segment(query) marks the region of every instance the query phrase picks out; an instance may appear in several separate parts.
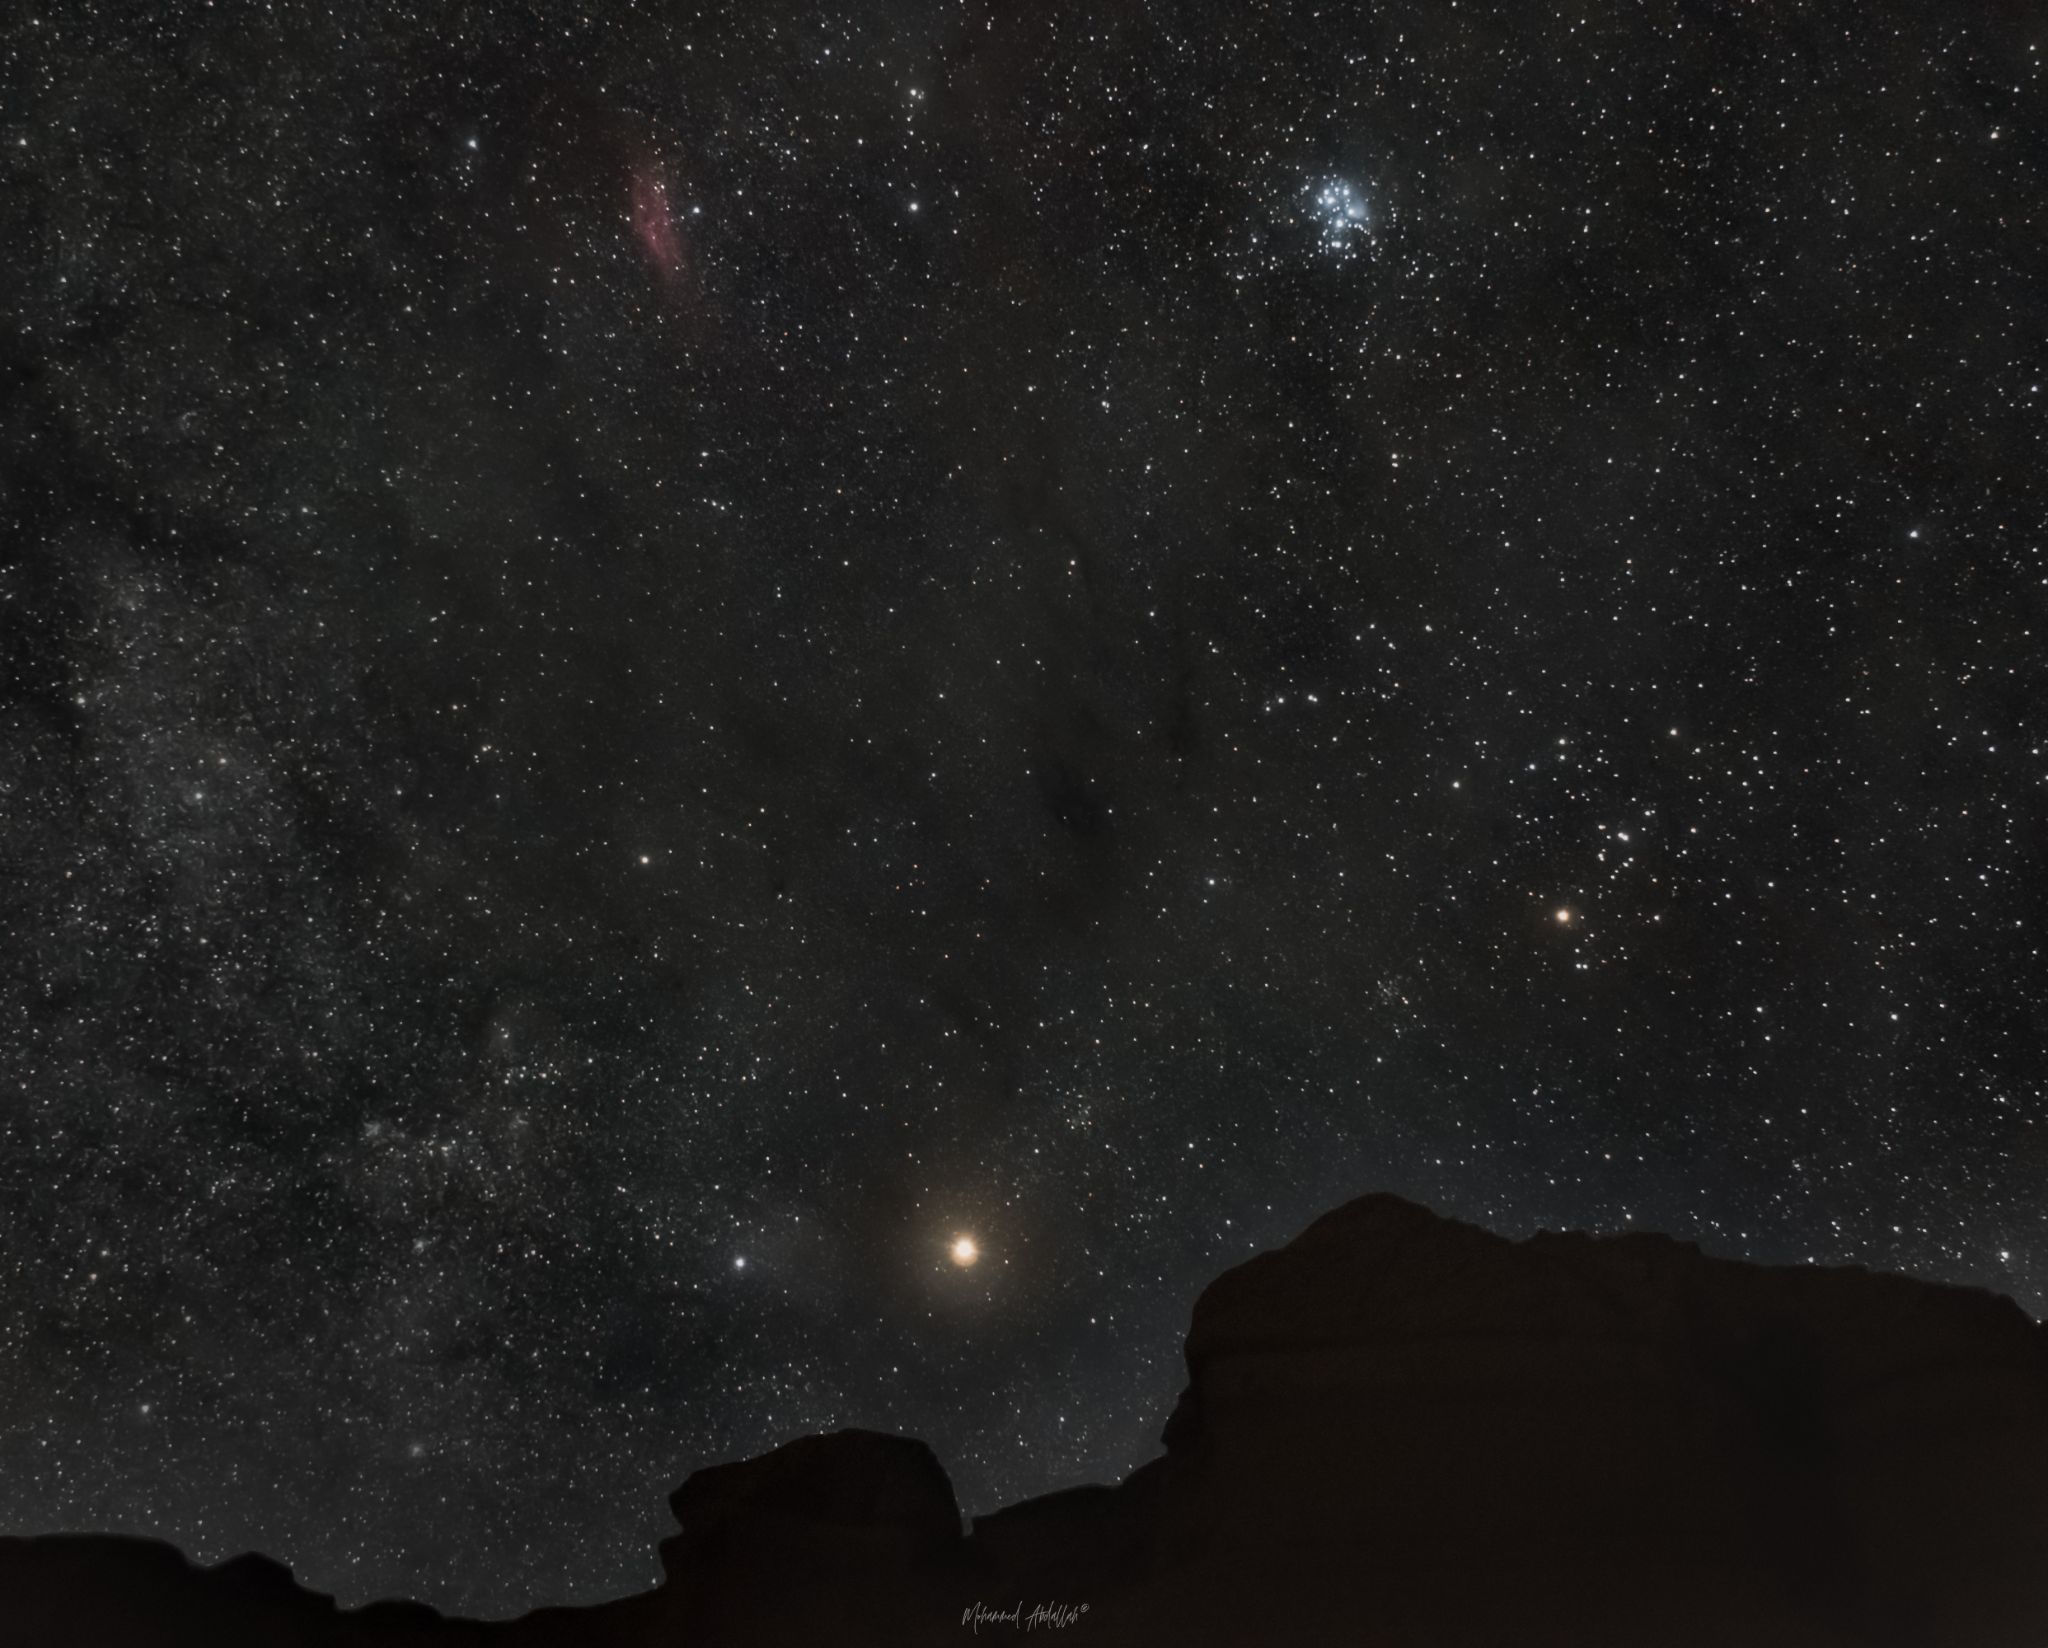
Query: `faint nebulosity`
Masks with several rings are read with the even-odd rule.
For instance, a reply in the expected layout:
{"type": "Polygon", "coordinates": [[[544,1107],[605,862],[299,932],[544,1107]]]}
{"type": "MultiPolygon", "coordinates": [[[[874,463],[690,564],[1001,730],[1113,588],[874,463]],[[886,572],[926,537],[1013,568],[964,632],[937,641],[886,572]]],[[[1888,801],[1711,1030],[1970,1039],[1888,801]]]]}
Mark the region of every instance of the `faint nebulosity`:
{"type": "Polygon", "coordinates": [[[1502,1230],[1661,1228],[1729,1257],[1881,1265],[2048,1300],[2048,965],[2043,965],[2048,321],[2042,19],[2025,6],[1876,3],[892,4],[848,9],[346,4],[140,10],[97,1],[10,11],[0,52],[0,888],[0,1532],[96,1528],[162,1535],[208,1561],[261,1547],[348,1602],[397,1593],[488,1615],[650,1584],[668,1489],[694,1467],[853,1423],[929,1438],[970,1509],[1128,1470],[1156,1450],[1195,1290],[1344,1197],[1386,1188],[1502,1230]]]}

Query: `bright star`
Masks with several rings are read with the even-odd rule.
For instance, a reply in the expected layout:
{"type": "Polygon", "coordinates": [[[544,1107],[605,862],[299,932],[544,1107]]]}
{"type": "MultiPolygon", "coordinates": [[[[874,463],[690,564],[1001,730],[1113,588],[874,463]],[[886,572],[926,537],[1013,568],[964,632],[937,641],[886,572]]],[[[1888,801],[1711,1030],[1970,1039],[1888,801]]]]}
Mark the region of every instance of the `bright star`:
{"type": "Polygon", "coordinates": [[[955,1265],[962,1268],[972,1267],[979,1258],[979,1248],[971,1237],[963,1234],[957,1237],[950,1246],[950,1254],[955,1265]]]}

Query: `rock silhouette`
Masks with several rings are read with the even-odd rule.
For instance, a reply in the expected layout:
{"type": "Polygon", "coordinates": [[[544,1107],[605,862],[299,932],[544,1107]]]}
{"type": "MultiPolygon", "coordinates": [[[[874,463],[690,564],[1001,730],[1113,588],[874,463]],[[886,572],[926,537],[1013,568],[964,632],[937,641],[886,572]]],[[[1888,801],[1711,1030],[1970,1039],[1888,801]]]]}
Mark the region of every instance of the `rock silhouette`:
{"type": "Polygon", "coordinates": [[[1547,1235],[1517,1243],[1376,1194],[1335,1209],[1286,1246],[1227,1271],[1200,1296],[1185,1345],[1190,1381],[1164,1429],[1165,1453],[1119,1485],[1072,1488],[979,1517],[965,1534],[945,1471],[922,1442],[859,1430],[803,1439],[759,1458],[698,1470],[670,1498],[681,1532],[662,1545],[663,1585],[601,1608],[545,1610],[509,1623],[460,1622],[403,1602],[344,1612],[259,1555],[201,1571],[166,1544],[94,1535],[0,1540],[0,1640],[97,1648],[407,1644],[512,1648],[944,1643],[1040,1636],[1078,1644],[1747,1645],[1975,1648],[2048,1642],[2048,1332],[2006,1298],[1856,1269],[1770,1268],[1714,1259],[1663,1236],[1547,1235]]]}

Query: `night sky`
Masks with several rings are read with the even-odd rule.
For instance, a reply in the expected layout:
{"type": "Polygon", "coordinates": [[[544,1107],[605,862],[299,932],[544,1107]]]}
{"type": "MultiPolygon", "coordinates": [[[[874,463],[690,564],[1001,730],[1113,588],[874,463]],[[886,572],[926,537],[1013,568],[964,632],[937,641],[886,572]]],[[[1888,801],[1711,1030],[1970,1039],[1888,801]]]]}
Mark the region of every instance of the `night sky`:
{"type": "Polygon", "coordinates": [[[8,8],[0,65],[0,1532],[107,1529],[164,1536],[207,1562],[259,1547],[349,1603],[394,1593],[489,1615],[652,1584],[668,1489],[694,1468],[849,1424],[928,1438],[970,1510],[1126,1470],[1156,1453],[1192,1297],[1218,1271],[1357,1193],[1390,1189],[1501,1230],[1659,1228],[1729,1257],[1883,1265],[2048,1304],[2048,790],[2048,21],[2021,3],[884,3],[856,8],[222,3],[8,8]]]}

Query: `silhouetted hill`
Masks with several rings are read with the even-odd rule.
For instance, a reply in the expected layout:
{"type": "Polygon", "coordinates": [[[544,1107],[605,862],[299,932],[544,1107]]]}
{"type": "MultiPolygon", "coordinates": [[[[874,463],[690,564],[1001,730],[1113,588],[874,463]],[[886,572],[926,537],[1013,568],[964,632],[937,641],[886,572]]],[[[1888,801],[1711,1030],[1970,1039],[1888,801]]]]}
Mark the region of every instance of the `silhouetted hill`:
{"type": "Polygon", "coordinates": [[[1334,1210],[1285,1247],[1227,1271],[1200,1296],[1186,1345],[1190,1381],[1165,1428],[1166,1453],[1118,1486],[1069,1489],[979,1518],[965,1535],[946,1473],[922,1442],[856,1430],[802,1439],[763,1457],[696,1471],[670,1499],[682,1531],[663,1545],[664,1585],[623,1602],[493,1624],[451,1621],[410,1603],[343,1611],[256,1555],[201,1571],[160,1543],[88,1535],[0,1540],[0,1641],[101,1648],[235,1645],[558,1645],[931,1644],[1044,1635],[1075,1644],[1782,1645],[1969,1648],[2048,1643],[2048,1332],[2003,1297],[1855,1269],[1769,1268],[1717,1260],[1661,1236],[1542,1235],[1519,1244],[1378,1194],[1334,1210]]]}

